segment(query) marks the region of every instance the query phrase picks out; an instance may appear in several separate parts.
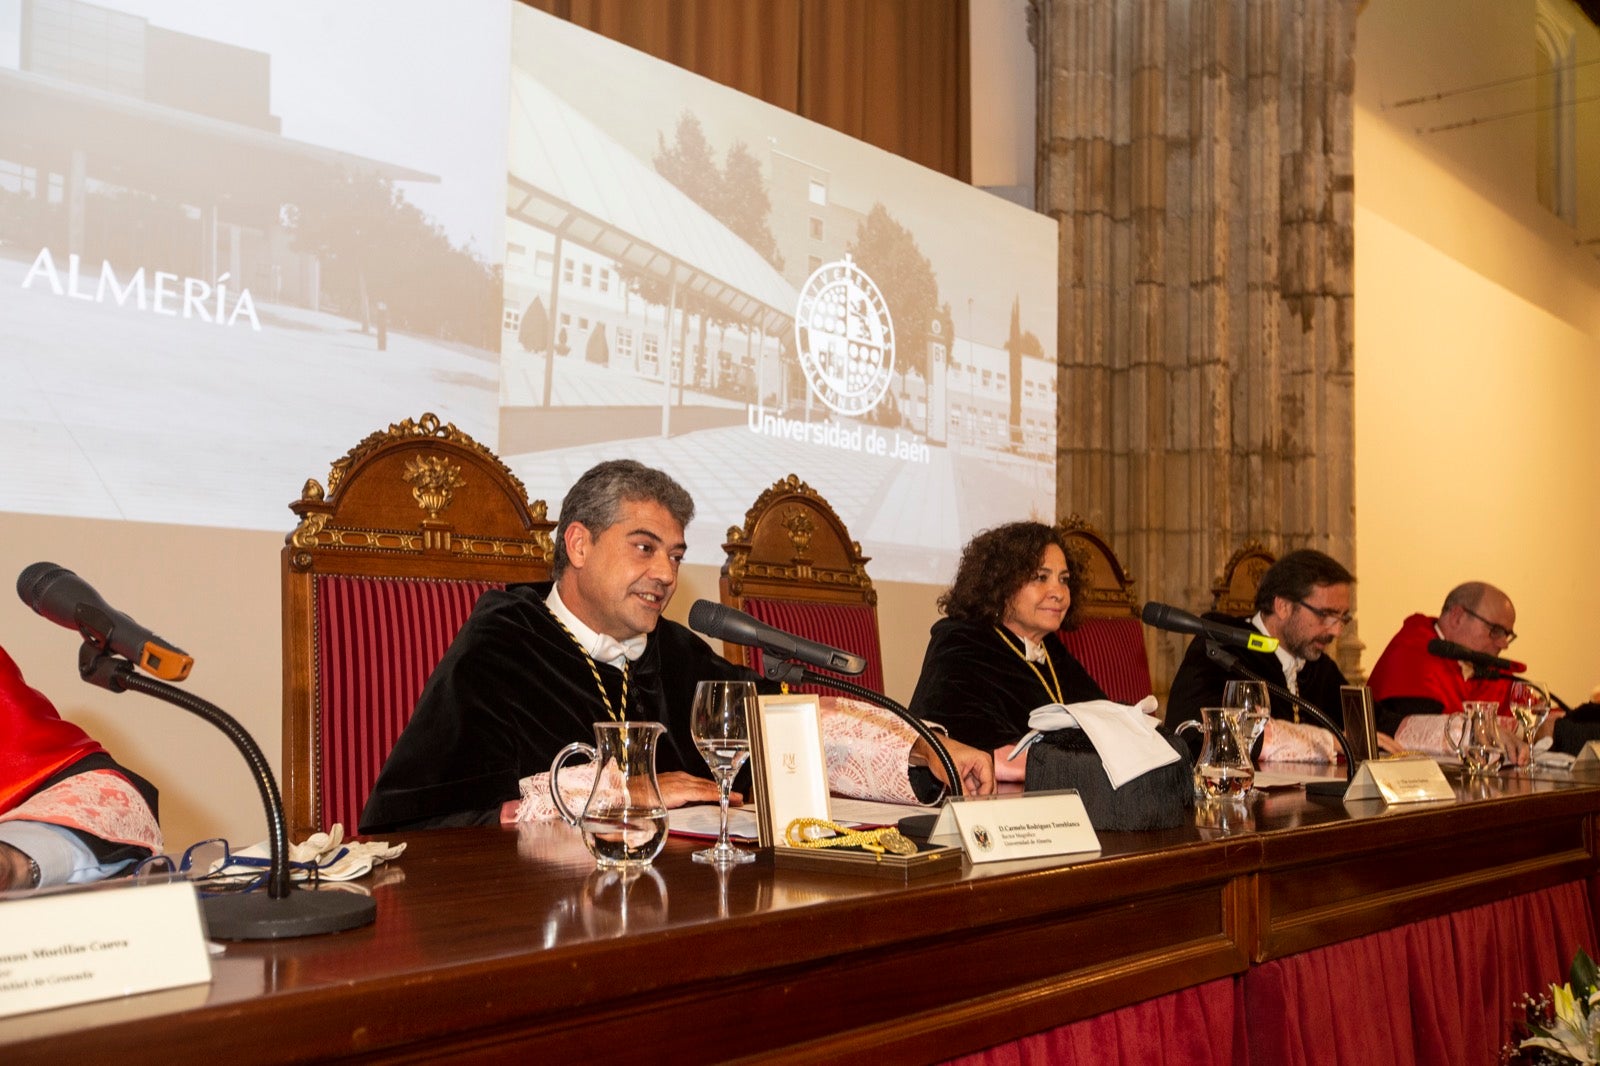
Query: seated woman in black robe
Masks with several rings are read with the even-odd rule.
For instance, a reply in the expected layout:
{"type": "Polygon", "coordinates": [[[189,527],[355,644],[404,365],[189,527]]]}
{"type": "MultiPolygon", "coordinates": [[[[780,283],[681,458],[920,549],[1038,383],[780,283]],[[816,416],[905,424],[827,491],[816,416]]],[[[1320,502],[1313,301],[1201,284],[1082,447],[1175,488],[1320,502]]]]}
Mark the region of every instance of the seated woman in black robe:
{"type": "Polygon", "coordinates": [[[1023,781],[1026,771],[1027,752],[1007,761],[1012,748],[1028,730],[1029,713],[1040,706],[1106,699],[1101,689],[1055,635],[1057,630],[1074,615],[1082,578],[1069,568],[1062,535],[1055,527],[1037,522],[1015,522],[979,533],[965,547],[952,585],[937,601],[944,618],[935,623],[910,708],[914,715],[944,727],[957,740],[995,754],[995,780],[1023,781]]]}

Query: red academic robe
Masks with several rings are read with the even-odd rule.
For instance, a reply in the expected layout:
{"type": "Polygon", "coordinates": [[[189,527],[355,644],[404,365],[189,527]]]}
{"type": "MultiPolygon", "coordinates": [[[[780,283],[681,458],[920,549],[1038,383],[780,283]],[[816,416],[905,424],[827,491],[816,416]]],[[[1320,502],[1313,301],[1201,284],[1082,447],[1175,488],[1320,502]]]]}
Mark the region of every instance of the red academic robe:
{"type": "Polygon", "coordinates": [[[1460,713],[1464,700],[1491,700],[1500,704],[1500,714],[1509,713],[1506,703],[1510,682],[1506,680],[1488,680],[1465,677],[1458,662],[1429,654],[1427,644],[1437,638],[1436,619],[1419,613],[1409,616],[1385,649],[1372,670],[1368,683],[1375,703],[1393,699],[1424,699],[1439,702],[1443,713],[1460,713]]]}

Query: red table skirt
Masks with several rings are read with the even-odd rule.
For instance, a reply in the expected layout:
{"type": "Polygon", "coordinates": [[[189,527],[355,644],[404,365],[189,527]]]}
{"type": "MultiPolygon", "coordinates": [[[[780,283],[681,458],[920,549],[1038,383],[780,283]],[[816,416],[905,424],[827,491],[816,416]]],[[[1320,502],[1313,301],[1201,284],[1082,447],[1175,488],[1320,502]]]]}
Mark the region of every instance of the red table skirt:
{"type": "Polygon", "coordinates": [[[1096,1066],[1119,1063],[1131,1066],[1247,1066],[1249,1060],[1240,1026],[1243,1016],[1242,983],[1230,976],[1006,1043],[953,1061],[964,1066],[1013,1066],[1017,1064],[1060,1066],[1096,1066]]]}
{"type": "Polygon", "coordinates": [[[1240,977],[1217,980],[1023,1038],[953,1061],[974,1066],[1022,1064],[1109,1064],[1163,1066],[1312,1066],[1359,1063],[1363,1066],[1439,1066],[1497,1062],[1523,993],[1542,993],[1549,983],[1563,981],[1574,950],[1580,946],[1596,955],[1595,925],[1586,882],[1573,882],[1258,965],[1240,977]]]}

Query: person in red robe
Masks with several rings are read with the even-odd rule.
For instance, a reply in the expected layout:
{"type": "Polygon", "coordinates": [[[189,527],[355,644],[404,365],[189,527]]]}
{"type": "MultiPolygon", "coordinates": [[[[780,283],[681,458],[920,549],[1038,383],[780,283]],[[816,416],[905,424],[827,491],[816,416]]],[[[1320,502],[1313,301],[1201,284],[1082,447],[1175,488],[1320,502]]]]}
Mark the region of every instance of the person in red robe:
{"type": "Polygon", "coordinates": [[[1373,703],[1378,707],[1379,727],[1394,730],[1410,714],[1458,714],[1465,699],[1489,699],[1501,705],[1501,714],[1505,714],[1509,680],[1480,678],[1470,664],[1429,654],[1429,640],[1447,640],[1487,655],[1501,656],[1516,638],[1517,611],[1507,594],[1482,581],[1469,581],[1452,588],[1436,618],[1412,614],[1385,648],[1366,683],[1373,691],[1373,703]]]}
{"type": "Polygon", "coordinates": [[[15,661],[0,647],[0,891],[91,881],[117,873],[161,849],[162,840],[157,818],[158,792],[146,780],[117,764],[101,746],[78,726],[62,719],[48,699],[26,683],[15,661]]]}
{"type": "MultiPolygon", "coordinates": [[[[1511,681],[1480,676],[1474,666],[1428,653],[1428,642],[1441,638],[1482,654],[1501,657],[1515,637],[1516,608],[1501,589],[1475,580],[1458,586],[1448,594],[1437,618],[1417,613],[1408,617],[1375,664],[1368,681],[1375,706],[1377,729],[1394,734],[1403,744],[1423,750],[1444,750],[1445,726],[1439,716],[1461,713],[1464,701],[1491,701],[1500,705],[1500,715],[1510,715],[1506,703],[1511,681]]],[[[1502,741],[1515,762],[1523,762],[1525,745],[1517,738],[1508,718],[1501,725],[1502,741]]]]}

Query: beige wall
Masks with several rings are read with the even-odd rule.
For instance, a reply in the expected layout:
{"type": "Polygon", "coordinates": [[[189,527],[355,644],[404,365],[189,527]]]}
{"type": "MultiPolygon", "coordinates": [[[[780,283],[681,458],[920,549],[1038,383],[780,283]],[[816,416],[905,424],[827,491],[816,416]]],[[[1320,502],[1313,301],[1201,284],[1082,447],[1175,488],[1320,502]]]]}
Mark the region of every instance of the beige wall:
{"type": "MultiPolygon", "coordinates": [[[[1450,6],[1416,0],[1374,0],[1358,22],[1356,137],[1356,491],[1359,601],[1368,669],[1406,613],[1436,610],[1452,584],[1479,578],[1501,585],[1518,604],[1520,640],[1511,652],[1567,700],[1582,700],[1600,680],[1600,645],[1590,625],[1600,589],[1600,554],[1593,549],[1600,516],[1600,453],[1593,428],[1600,403],[1600,267],[1582,234],[1600,230],[1600,221],[1581,212],[1575,229],[1539,206],[1534,189],[1531,118],[1499,120],[1441,133],[1420,132],[1439,124],[1492,115],[1532,103],[1527,81],[1418,108],[1393,108],[1394,101],[1505,78],[1532,69],[1533,0],[1467,0],[1450,6]]],[[[1600,175],[1600,137],[1579,139],[1580,188],[1600,175]]],[[[1581,61],[1600,55],[1600,33],[1578,17],[1581,61]]]]}

